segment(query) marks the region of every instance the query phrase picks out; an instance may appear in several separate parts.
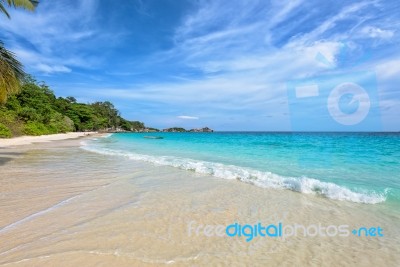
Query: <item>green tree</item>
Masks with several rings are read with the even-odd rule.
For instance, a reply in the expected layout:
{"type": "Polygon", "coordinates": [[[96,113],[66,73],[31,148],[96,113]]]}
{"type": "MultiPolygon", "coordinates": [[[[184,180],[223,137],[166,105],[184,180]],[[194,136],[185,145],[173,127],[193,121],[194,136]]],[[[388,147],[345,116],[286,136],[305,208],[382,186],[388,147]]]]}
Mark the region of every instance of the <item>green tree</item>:
{"type": "Polygon", "coordinates": [[[24,134],[29,135],[40,135],[74,131],[75,130],[82,131],[119,129],[120,128],[127,131],[139,131],[146,128],[143,122],[137,121],[129,121],[121,117],[119,112],[111,102],[106,101],[86,104],[77,102],[75,98],[71,97],[56,97],[52,90],[43,82],[39,83],[28,74],[23,80],[21,92],[10,96],[5,105],[0,105],[0,138],[4,137],[17,136],[24,134]]]}
{"type": "Polygon", "coordinates": [[[139,121],[130,121],[130,125],[131,124],[133,130],[142,130],[146,128],[144,123],[139,121]]]}
{"type": "Polygon", "coordinates": [[[107,101],[103,102],[96,102],[92,104],[91,105],[95,112],[97,114],[101,117],[106,119],[106,123],[104,128],[115,128],[119,126],[120,120],[119,112],[118,111],[111,102],[107,101]]]}
{"type": "Polygon", "coordinates": [[[66,98],[67,101],[71,103],[76,103],[77,101],[75,97],[70,96],[66,98]]]}

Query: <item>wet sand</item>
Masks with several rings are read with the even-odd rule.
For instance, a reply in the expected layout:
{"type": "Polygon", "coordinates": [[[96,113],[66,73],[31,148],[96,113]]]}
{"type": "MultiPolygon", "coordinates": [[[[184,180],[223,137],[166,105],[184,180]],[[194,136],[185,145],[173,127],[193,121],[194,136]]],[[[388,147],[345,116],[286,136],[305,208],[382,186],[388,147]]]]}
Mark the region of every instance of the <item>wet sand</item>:
{"type": "Polygon", "coordinates": [[[371,205],[332,200],[294,192],[261,188],[233,180],[224,180],[173,168],[92,153],[79,148],[80,140],[66,140],[54,142],[0,149],[0,168],[1,172],[0,185],[0,266],[237,266],[400,266],[400,216],[381,204],[371,205]],[[338,225],[345,224],[351,228],[363,226],[381,226],[384,230],[384,237],[360,237],[352,235],[347,237],[306,237],[302,236],[282,238],[258,237],[247,243],[244,237],[206,236],[195,228],[201,225],[228,225],[237,222],[243,224],[269,223],[338,225]]]}
{"type": "Polygon", "coordinates": [[[103,135],[96,132],[68,132],[70,133],[54,134],[49,135],[33,136],[23,136],[11,138],[0,138],[0,148],[8,147],[13,146],[27,145],[35,143],[42,143],[46,142],[63,140],[70,139],[87,136],[98,135],[103,135]]]}

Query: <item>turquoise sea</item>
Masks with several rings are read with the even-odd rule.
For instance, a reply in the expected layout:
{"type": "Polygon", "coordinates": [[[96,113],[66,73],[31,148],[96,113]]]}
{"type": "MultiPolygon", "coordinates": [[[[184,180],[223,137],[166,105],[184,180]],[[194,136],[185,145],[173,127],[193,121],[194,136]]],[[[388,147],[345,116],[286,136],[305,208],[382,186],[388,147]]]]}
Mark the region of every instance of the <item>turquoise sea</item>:
{"type": "Polygon", "coordinates": [[[400,134],[394,133],[277,133],[255,132],[216,132],[212,133],[120,133],[110,135],[106,138],[100,138],[82,143],[82,148],[93,152],[119,157],[127,157],[131,159],[149,162],[159,165],[171,166],[189,171],[208,174],[223,179],[235,179],[261,187],[279,190],[290,190],[306,194],[310,194],[335,200],[370,204],[389,205],[397,209],[400,203],[400,134]],[[164,139],[148,139],[144,136],[158,136],[164,139]]]}

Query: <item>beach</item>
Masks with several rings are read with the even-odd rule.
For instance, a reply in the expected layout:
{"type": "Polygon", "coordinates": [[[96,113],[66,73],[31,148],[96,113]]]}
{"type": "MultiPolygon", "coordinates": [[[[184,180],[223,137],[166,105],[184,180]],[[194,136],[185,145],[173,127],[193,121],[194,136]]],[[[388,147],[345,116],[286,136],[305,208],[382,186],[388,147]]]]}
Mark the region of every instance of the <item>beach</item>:
{"type": "Polygon", "coordinates": [[[65,267],[198,266],[400,267],[400,49],[400,1],[232,1],[76,1],[0,0],[0,267],[65,267]]]}
{"type": "Polygon", "coordinates": [[[96,153],[81,149],[82,144],[96,137],[87,137],[0,149],[1,155],[10,159],[2,162],[0,221],[0,266],[227,266],[270,266],[398,266],[400,262],[400,225],[398,215],[385,206],[341,201],[285,190],[259,187],[233,179],[225,180],[208,175],[142,161],[96,153]],[[305,225],[347,225],[352,229],[363,226],[384,228],[384,237],[374,236],[314,236],[260,237],[247,241],[245,236],[219,236],[212,230],[219,225],[244,224],[256,224],[260,222],[264,224],[305,225]]]}
{"type": "Polygon", "coordinates": [[[97,134],[97,132],[68,132],[70,133],[56,134],[47,135],[35,136],[23,136],[6,139],[7,138],[0,138],[0,148],[3,147],[26,145],[34,143],[40,143],[60,140],[64,140],[73,138],[77,138],[85,136],[89,136],[97,134]]]}

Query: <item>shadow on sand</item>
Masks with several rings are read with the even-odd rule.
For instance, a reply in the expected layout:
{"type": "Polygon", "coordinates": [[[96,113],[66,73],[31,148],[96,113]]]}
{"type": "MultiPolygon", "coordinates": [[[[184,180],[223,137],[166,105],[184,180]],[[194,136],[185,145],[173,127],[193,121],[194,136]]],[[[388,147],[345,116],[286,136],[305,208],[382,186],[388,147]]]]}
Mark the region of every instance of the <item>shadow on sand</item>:
{"type": "Polygon", "coordinates": [[[18,156],[22,155],[24,153],[16,152],[8,152],[4,151],[4,152],[0,150],[0,166],[4,165],[8,162],[14,159],[18,156]]]}

